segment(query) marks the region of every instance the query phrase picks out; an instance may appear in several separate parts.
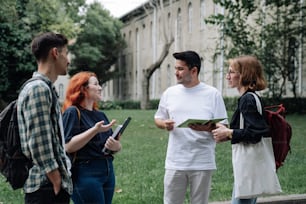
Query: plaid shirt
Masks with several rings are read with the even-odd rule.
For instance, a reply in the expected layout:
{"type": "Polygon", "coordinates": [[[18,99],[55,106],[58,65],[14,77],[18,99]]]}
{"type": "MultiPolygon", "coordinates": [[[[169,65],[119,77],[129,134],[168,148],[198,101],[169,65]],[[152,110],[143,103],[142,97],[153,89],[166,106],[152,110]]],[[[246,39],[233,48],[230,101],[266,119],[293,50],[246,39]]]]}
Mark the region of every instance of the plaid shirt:
{"type": "MultiPolygon", "coordinates": [[[[29,176],[24,186],[25,193],[30,193],[35,191],[48,182],[46,173],[53,171],[51,170],[59,169],[62,179],[62,188],[66,190],[69,194],[72,194],[72,182],[70,176],[70,172],[67,167],[68,158],[65,152],[59,126],[61,117],[60,107],[58,101],[56,101],[56,113],[51,113],[52,105],[52,93],[48,85],[43,80],[34,80],[26,85],[19,94],[17,106],[17,116],[22,150],[25,155],[33,160],[33,166],[29,172],[29,176]]],[[[39,73],[35,72],[32,77],[39,75],[42,76],[51,83],[49,79],[39,73]]]]}

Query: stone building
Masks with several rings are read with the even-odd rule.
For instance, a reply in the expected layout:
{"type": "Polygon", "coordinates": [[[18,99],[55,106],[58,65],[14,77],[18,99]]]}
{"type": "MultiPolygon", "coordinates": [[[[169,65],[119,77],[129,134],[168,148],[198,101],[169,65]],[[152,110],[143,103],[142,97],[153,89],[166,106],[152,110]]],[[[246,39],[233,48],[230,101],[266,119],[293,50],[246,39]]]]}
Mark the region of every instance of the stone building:
{"type": "MultiPolygon", "coordinates": [[[[167,41],[164,36],[165,34],[169,40],[173,36],[174,41],[169,50],[169,53],[160,67],[151,77],[150,88],[150,99],[158,99],[166,88],[176,83],[174,64],[175,60],[172,56],[172,53],[185,50],[193,50],[199,53],[202,61],[202,65],[200,75],[201,80],[216,87],[221,91],[224,86],[224,70],[228,69],[223,67],[221,61],[223,60],[221,55],[216,56],[217,60],[214,62],[214,55],[217,42],[220,38],[218,28],[205,24],[204,18],[215,13],[224,12],[221,8],[207,0],[196,0],[191,1],[185,0],[179,0],[177,1],[164,1],[164,9],[159,9],[152,5],[148,2],[123,16],[120,18],[124,25],[122,33],[127,43],[127,48],[122,52],[117,65],[120,70],[125,70],[125,76],[112,82],[113,90],[113,99],[124,100],[140,100],[142,96],[141,92],[143,76],[143,69],[146,69],[160,57],[164,45],[167,41]]],[[[226,94],[230,94],[231,90],[223,90],[226,94]]],[[[112,99],[111,95],[106,95],[112,99]]]]}
{"type": "MultiPolygon", "coordinates": [[[[163,46],[173,37],[174,41],[169,49],[169,53],[161,65],[159,69],[155,71],[150,81],[150,99],[159,99],[163,91],[170,86],[176,84],[173,53],[178,51],[193,50],[199,53],[202,61],[202,65],[199,78],[206,83],[214,86],[222,92],[223,96],[232,96],[237,95],[236,89],[228,89],[225,77],[228,68],[223,66],[226,59],[224,59],[223,53],[215,54],[217,44],[222,44],[221,31],[216,27],[205,24],[204,19],[213,14],[224,13],[224,9],[213,3],[213,0],[164,0],[163,9],[158,8],[149,1],[120,17],[120,19],[123,23],[122,34],[127,44],[127,46],[120,55],[118,62],[115,66],[125,74],[120,78],[107,82],[107,85],[103,92],[104,100],[134,100],[139,101],[142,97],[142,82],[144,78],[143,70],[146,69],[159,58],[163,50],[163,46]]],[[[306,96],[306,83],[305,58],[303,52],[305,52],[305,44],[299,43],[300,46],[296,49],[296,58],[293,63],[297,64],[296,73],[298,75],[297,90],[299,96],[306,96]]],[[[303,43],[303,35],[296,40],[303,43]]],[[[60,82],[57,86],[61,86],[60,82]]]]}

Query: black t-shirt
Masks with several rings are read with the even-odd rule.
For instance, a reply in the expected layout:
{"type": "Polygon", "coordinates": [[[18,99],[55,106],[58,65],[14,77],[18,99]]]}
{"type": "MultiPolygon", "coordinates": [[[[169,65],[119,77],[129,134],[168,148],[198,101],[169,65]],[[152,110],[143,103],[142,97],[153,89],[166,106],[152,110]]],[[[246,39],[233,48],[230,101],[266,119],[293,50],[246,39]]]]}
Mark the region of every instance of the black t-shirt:
{"type": "MultiPolygon", "coordinates": [[[[263,116],[259,113],[257,109],[256,100],[252,94],[247,94],[245,93],[238,99],[238,107],[234,113],[230,124],[230,128],[234,130],[232,140],[232,144],[241,142],[250,143],[256,143],[260,141],[262,137],[266,137],[269,131],[269,128],[263,116]],[[241,112],[244,119],[244,128],[240,130],[240,114],[241,112]]],[[[262,106],[262,110],[264,110],[263,107],[262,106]]]]}
{"type": "MultiPolygon", "coordinates": [[[[63,114],[63,121],[65,137],[65,143],[69,142],[73,136],[77,135],[91,128],[98,122],[103,120],[105,124],[109,124],[109,120],[103,112],[96,110],[91,111],[85,109],[79,108],[80,114],[80,120],[78,114],[76,107],[70,106],[63,114]]],[[[84,147],[77,151],[77,159],[83,160],[99,158],[104,157],[102,150],[106,141],[108,137],[112,135],[112,129],[106,132],[99,133],[92,138],[84,147]]]]}

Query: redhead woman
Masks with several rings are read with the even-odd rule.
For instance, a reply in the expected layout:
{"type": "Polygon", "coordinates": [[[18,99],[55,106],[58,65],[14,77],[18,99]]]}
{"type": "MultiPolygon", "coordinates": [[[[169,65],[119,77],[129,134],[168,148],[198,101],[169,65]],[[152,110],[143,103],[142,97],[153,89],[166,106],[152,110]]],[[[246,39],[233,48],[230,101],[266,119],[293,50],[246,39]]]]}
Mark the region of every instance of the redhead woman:
{"type": "Polygon", "coordinates": [[[71,79],[68,86],[64,103],[62,108],[64,129],[65,133],[66,151],[75,156],[72,172],[73,182],[73,190],[72,199],[74,203],[79,204],[92,203],[107,204],[111,204],[114,192],[115,182],[115,177],[113,165],[113,153],[120,151],[121,145],[119,141],[109,137],[113,133],[111,128],[114,124],[115,120],[110,121],[104,113],[98,110],[97,102],[102,100],[101,92],[102,90],[96,75],[91,72],[81,72],[74,75],[71,79]],[[111,154],[105,155],[101,150],[105,147],[113,152],[111,154]]]}
{"type": "MultiPolygon", "coordinates": [[[[248,94],[248,92],[252,92],[264,90],[266,87],[266,82],[264,78],[262,66],[256,57],[252,56],[241,56],[229,60],[229,68],[226,77],[229,87],[236,88],[240,95],[237,108],[234,113],[229,128],[221,124],[216,124],[217,128],[212,131],[215,140],[219,142],[227,140],[231,140],[231,144],[244,143],[249,143],[254,144],[260,142],[261,138],[267,136],[269,129],[264,118],[257,110],[256,100],[252,94],[248,94]],[[240,129],[240,114],[242,114],[244,121],[244,128],[240,129]]],[[[235,198],[235,189],[233,189],[232,204],[255,204],[257,199],[258,198],[239,199],[235,198]]],[[[257,178],[252,178],[251,174],[249,177],[251,181],[257,178]]]]}

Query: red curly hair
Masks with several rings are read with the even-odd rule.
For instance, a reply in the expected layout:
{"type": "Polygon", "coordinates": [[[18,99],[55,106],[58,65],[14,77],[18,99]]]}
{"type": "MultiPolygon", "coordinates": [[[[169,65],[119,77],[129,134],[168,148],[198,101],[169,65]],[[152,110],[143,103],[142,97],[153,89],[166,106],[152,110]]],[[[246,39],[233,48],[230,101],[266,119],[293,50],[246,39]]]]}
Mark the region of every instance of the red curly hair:
{"type": "MultiPolygon", "coordinates": [[[[93,76],[97,78],[96,74],[92,72],[87,71],[83,71],[76,74],[70,79],[66,92],[66,96],[65,100],[63,104],[62,111],[63,112],[69,107],[73,105],[79,107],[82,101],[87,97],[87,92],[81,87],[85,87],[87,86],[89,82],[89,78],[93,76]]],[[[93,109],[97,110],[98,109],[98,105],[95,101],[93,105],[93,109]]]]}

